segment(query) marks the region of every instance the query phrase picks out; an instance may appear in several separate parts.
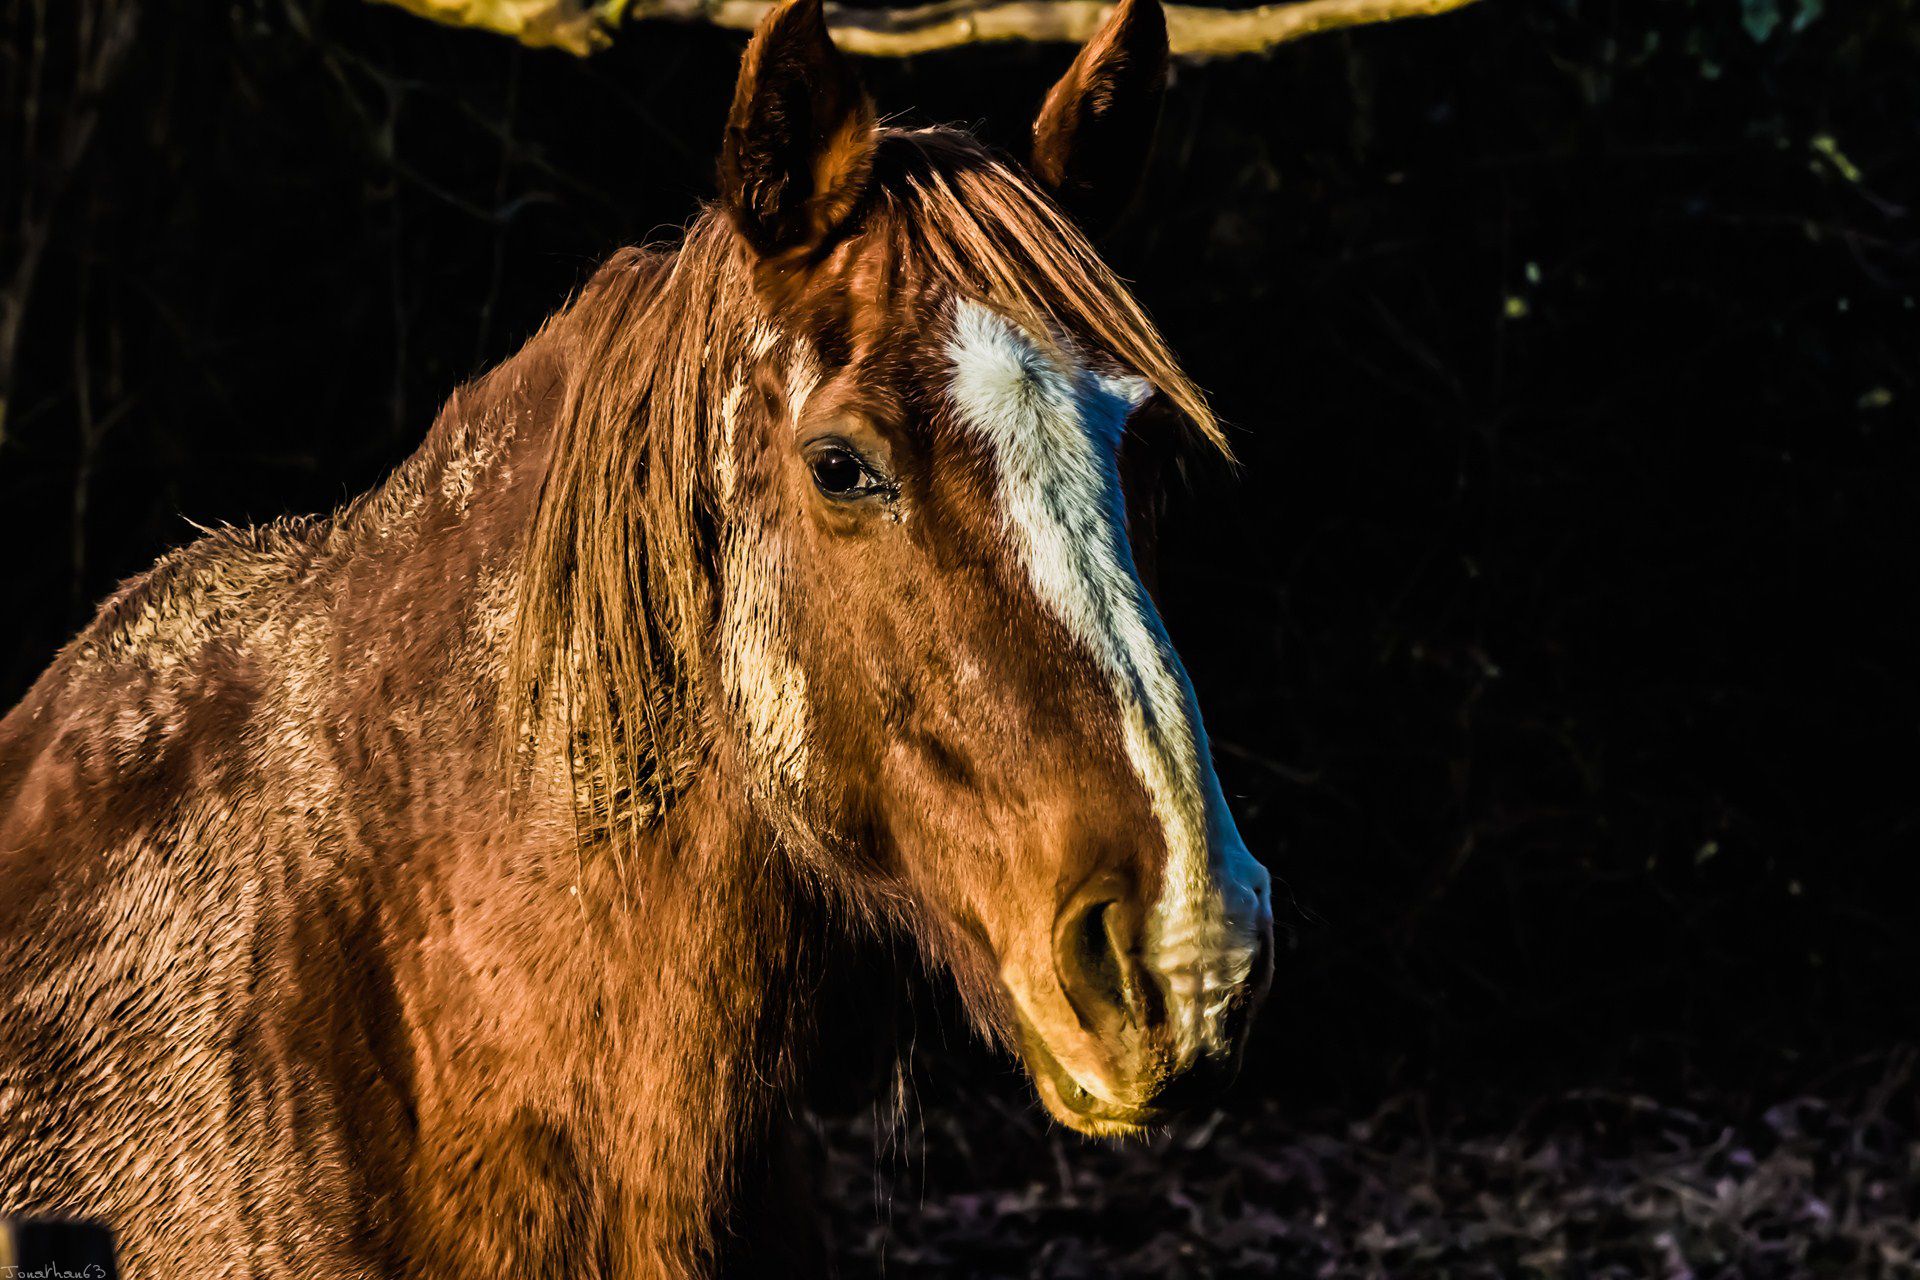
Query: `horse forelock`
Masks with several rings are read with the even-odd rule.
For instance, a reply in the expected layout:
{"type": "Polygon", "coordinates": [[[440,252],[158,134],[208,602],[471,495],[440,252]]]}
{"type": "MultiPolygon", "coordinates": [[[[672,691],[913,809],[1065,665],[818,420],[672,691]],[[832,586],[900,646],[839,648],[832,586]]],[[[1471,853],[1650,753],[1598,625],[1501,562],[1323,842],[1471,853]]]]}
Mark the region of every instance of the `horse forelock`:
{"type": "Polygon", "coordinates": [[[1022,170],[969,134],[948,128],[890,131],[882,138],[875,169],[880,217],[888,223],[901,261],[950,291],[1001,312],[1044,341],[1062,335],[1143,378],[1180,413],[1206,446],[1228,455],[1227,440],[1202,391],[1191,380],[1143,308],[1078,227],[1022,170]]]}

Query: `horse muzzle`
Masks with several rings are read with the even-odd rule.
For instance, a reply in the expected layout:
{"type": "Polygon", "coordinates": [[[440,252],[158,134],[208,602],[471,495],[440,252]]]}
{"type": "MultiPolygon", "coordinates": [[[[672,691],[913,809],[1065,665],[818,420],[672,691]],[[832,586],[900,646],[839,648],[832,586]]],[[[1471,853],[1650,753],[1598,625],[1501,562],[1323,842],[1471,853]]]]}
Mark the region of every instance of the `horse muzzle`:
{"type": "Polygon", "coordinates": [[[1274,956],[1268,874],[1248,857],[1232,876],[1220,876],[1200,903],[1170,919],[1162,912],[1142,912],[1118,882],[1095,878],[1064,902],[1053,932],[1055,976],[1078,1025],[1044,1032],[1022,1018],[1022,1049],[1042,1100],[1055,1117],[1078,1131],[1102,1136],[1136,1133],[1213,1102],[1235,1078],[1257,1007],[1270,984],[1274,956]]]}

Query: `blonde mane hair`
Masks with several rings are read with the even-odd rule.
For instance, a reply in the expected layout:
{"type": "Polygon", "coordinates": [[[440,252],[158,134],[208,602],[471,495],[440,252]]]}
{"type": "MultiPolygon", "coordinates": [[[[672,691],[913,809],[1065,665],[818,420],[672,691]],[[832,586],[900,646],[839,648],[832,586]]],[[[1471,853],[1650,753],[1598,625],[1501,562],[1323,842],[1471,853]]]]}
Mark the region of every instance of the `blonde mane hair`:
{"type": "MultiPolygon", "coordinates": [[[[695,219],[678,249],[626,250],[608,263],[558,323],[572,328],[577,359],[561,408],[522,564],[504,687],[511,757],[522,773],[544,732],[567,745],[581,836],[628,844],[664,809],[700,754],[702,697],[717,610],[713,578],[721,514],[712,480],[713,428],[757,330],[784,328],[755,290],[751,254],[720,209],[708,208],[695,219]]],[[[895,262],[939,287],[997,308],[1035,332],[1102,352],[1147,379],[1211,447],[1226,455],[1226,440],[1208,405],[1143,310],[1075,225],[1017,166],[962,131],[882,131],[860,234],[878,237],[895,262]]]]}
{"type": "Polygon", "coordinates": [[[1035,335],[1064,337],[1110,357],[1147,380],[1212,448],[1230,457],[1228,442],[1202,391],[1192,381],[1125,283],[1106,265],[1080,228],[1015,165],[965,132],[940,128],[890,132],[883,138],[874,172],[882,224],[893,235],[897,253],[954,291],[1010,315],[1035,335]]]}

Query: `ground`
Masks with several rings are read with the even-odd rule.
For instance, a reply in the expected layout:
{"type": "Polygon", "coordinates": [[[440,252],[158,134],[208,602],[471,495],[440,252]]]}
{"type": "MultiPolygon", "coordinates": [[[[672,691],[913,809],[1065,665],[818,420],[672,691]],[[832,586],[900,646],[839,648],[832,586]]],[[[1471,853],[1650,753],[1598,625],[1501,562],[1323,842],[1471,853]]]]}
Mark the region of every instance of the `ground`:
{"type": "Polygon", "coordinates": [[[1704,1097],[1670,1100],[1588,1088],[1516,1108],[1502,1124],[1450,1115],[1426,1095],[1401,1095],[1362,1119],[1288,1120],[1281,1103],[1263,1100],[1138,1144],[1104,1145],[1081,1140],[1004,1100],[975,1100],[964,1117],[946,1106],[878,1126],[870,1116],[826,1122],[834,1246],[845,1276],[1140,1277],[1584,1277],[1732,1278],[1920,1276],[1920,1153],[1911,1052],[1843,1072],[1858,1083],[1764,1101],[1704,1097]]]}

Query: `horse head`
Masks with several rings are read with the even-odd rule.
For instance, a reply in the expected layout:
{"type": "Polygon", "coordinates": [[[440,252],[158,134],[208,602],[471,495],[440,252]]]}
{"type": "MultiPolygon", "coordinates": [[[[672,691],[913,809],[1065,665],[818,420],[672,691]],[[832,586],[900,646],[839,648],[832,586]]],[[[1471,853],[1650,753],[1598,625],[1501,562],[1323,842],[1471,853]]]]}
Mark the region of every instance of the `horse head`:
{"type": "Polygon", "coordinates": [[[722,200],[777,324],[797,334],[743,392],[722,451],[733,474],[730,565],[753,580],[722,587],[731,692],[766,794],[788,798],[839,875],[871,881],[957,974],[982,1022],[1011,1032],[1050,1111],[1082,1132],[1127,1133],[1209,1093],[1230,1072],[1272,965],[1269,878],[1242,842],[1214,771],[1193,691],[1135,562],[1120,472],[1129,431],[1218,430],[1158,336],[1075,222],[1110,214],[1132,193],[1157,113],[1168,59],[1164,20],[1155,0],[1125,0],[1044,101],[1025,168],[952,133],[887,131],[828,36],[817,0],[795,0],[762,24],[739,74],[722,162],[722,200]]]}

